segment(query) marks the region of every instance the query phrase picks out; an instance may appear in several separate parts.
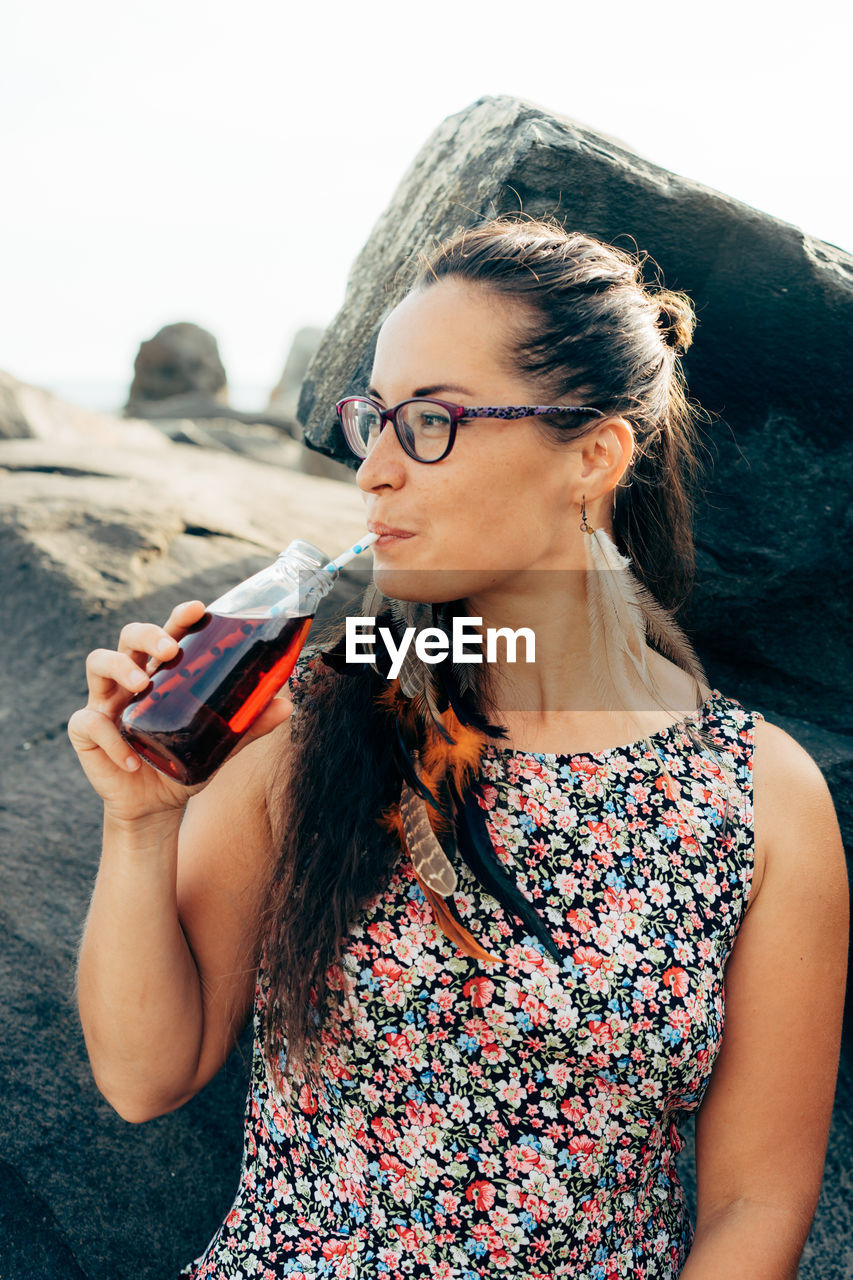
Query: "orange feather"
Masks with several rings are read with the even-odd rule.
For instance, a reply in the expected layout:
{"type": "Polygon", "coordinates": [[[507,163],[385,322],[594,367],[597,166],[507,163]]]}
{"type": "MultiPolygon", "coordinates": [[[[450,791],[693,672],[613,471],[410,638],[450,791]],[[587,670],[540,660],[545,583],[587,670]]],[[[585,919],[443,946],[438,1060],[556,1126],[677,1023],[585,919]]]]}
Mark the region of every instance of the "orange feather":
{"type": "MultiPolygon", "coordinates": [[[[442,722],[452,741],[446,741],[432,725],[421,726],[413,702],[400,693],[398,681],[392,681],[379,696],[379,702],[419,739],[425,730],[426,740],[419,752],[418,761],[421,781],[435,797],[442,782],[449,773],[459,793],[463,790],[470,777],[476,774],[487,739],[483,733],[460,722],[450,707],[442,714],[442,722]]],[[[415,871],[415,877],[433,912],[438,927],[464,953],[477,960],[500,963],[500,959],[486,951],[467,930],[457,922],[448,909],[445,899],[425,885],[415,871]]],[[[382,825],[399,839],[402,849],[407,850],[399,803],[385,811],[380,818],[382,825]]],[[[430,826],[437,835],[447,830],[447,819],[431,805],[426,805],[430,826]]]]}
{"type": "Polygon", "coordinates": [[[486,951],[464,927],[460,926],[450,913],[443,898],[425,885],[415,873],[416,878],[433,912],[437,925],[449,940],[455,943],[461,951],[476,960],[500,963],[500,959],[486,951]]]}

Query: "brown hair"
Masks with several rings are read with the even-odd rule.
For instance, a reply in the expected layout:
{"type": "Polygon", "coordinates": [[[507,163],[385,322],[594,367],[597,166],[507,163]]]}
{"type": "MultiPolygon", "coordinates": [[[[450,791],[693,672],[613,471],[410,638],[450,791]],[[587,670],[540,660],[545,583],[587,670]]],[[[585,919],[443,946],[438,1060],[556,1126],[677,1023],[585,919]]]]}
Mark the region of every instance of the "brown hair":
{"type": "MultiPolygon", "coordinates": [[[[643,286],[641,260],[579,232],[566,232],[558,224],[501,218],[457,234],[422,261],[415,288],[449,277],[471,282],[518,302],[518,331],[512,357],[516,369],[541,381],[543,397],[554,403],[585,403],[630,420],[636,433],[636,454],[616,493],[613,533],[617,546],[632,559],[635,573],[660,602],[675,612],[690,592],[694,569],[691,486],[699,473],[694,410],[687,400],[679,356],[691,342],[695,320],[686,296],[643,286]]],[[[385,684],[369,665],[344,674],[319,663],[297,717],[297,730],[282,804],[289,815],[261,929],[268,992],[264,1017],[265,1055],[277,1074],[302,1066],[312,1072],[344,1009],[341,941],[369,899],[386,885],[400,851],[378,818],[400,798],[401,773],[392,750],[395,727],[379,697],[385,684]]],[[[440,697],[433,668],[420,663],[413,694],[424,728],[440,697]]],[[[578,438],[591,424],[578,426],[568,415],[537,424],[551,442],[578,438]]],[[[410,624],[425,607],[392,601],[384,625],[410,624]]],[[[434,607],[439,623],[454,605],[434,607]]],[[[486,702],[475,693],[474,704],[481,712],[486,702]]]]}
{"type": "MultiPolygon", "coordinates": [[[[416,281],[420,288],[447,277],[475,283],[524,304],[528,319],[520,323],[514,359],[517,371],[542,379],[543,392],[559,403],[575,399],[631,421],[635,431],[636,454],[615,493],[614,539],[631,560],[639,577],[663,605],[676,611],[689,596],[694,577],[693,489],[701,473],[697,429],[698,407],[689,403],[680,357],[691,345],[696,316],[688,296],[660,288],[650,291],[642,281],[643,260],[579,232],[567,232],[557,223],[501,218],[457,234],[423,261],[416,281]]],[[[537,420],[540,431],[553,441],[576,437],[596,424],[573,430],[570,418],[564,422],[537,420]]]]}

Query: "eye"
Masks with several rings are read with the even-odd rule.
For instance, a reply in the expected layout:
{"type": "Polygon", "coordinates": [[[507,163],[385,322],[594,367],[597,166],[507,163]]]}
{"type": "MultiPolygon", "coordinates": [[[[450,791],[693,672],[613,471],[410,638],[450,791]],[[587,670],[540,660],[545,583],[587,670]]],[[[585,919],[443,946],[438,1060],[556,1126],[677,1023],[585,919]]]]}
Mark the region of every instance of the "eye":
{"type": "Polygon", "coordinates": [[[449,413],[440,406],[428,401],[412,403],[405,407],[404,414],[406,423],[410,430],[420,433],[439,434],[446,434],[451,427],[451,419],[449,413]]]}
{"type": "Polygon", "coordinates": [[[358,424],[361,430],[374,434],[378,433],[380,424],[380,416],[372,406],[365,402],[356,406],[356,415],[358,424]]]}
{"type": "Polygon", "coordinates": [[[350,442],[359,456],[365,456],[367,451],[377,442],[381,429],[381,415],[369,401],[361,400],[351,400],[343,410],[343,425],[350,438],[350,442]]]}

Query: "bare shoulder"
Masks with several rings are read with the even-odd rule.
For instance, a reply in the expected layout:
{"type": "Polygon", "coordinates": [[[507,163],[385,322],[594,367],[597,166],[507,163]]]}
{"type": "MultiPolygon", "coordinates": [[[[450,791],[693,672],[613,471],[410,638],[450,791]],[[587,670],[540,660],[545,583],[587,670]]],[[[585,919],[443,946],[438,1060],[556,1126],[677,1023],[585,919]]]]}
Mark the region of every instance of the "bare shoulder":
{"type": "Polygon", "coordinates": [[[763,720],[755,722],[753,773],[756,847],[762,852],[749,905],[725,966],[725,1025],[721,1048],[697,1118],[697,1238],[734,1206],[756,1206],[756,1222],[765,1232],[753,1258],[773,1259],[772,1275],[793,1275],[818,1198],[835,1087],[844,999],[847,941],[847,884],[841,838],[832,800],[823,774],[810,754],[780,727],[763,720]]]}
{"type": "Polygon", "coordinates": [[[754,904],[765,879],[824,878],[836,883],[845,878],[843,846],[834,805],[825,777],[813,757],[792,736],[779,726],[762,719],[754,723],[753,785],[756,879],[750,905],[754,904]]]}

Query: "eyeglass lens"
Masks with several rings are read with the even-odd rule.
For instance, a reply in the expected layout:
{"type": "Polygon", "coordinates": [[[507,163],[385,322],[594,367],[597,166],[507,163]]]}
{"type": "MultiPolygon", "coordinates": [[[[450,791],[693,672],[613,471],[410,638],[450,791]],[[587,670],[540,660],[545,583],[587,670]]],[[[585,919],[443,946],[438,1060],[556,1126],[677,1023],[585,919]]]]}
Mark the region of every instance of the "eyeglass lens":
{"type": "MultiPolygon", "coordinates": [[[[407,449],[421,461],[432,461],[439,459],[445,452],[451,432],[452,422],[450,413],[440,405],[428,400],[410,402],[397,409],[396,425],[407,449]]],[[[344,428],[358,451],[365,457],[379,439],[381,420],[379,412],[371,402],[364,400],[351,400],[343,409],[344,428]]]]}

